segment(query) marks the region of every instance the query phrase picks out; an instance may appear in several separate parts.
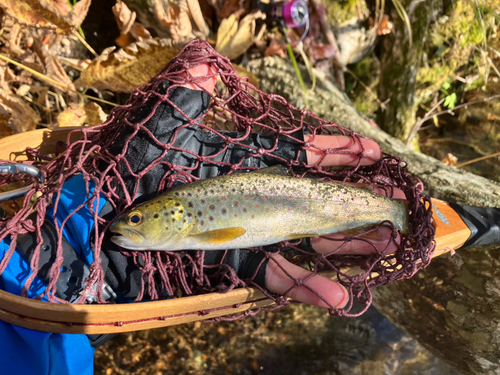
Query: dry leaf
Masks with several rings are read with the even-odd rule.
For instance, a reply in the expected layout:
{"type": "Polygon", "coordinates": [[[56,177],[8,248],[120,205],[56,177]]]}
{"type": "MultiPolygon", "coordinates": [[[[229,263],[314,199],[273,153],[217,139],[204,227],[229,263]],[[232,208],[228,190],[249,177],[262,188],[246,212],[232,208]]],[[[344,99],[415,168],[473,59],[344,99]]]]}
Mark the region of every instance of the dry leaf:
{"type": "Polygon", "coordinates": [[[91,60],[89,59],[82,60],[80,59],[63,57],[61,56],[57,56],[57,59],[63,63],[79,71],[81,71],[87,68],[91,62],[91,60]]]}
{"type": "Polygon", "coordinates": [[[121,34],[125,35],[129,32],[136,19],[136,13],[131,11],[124,2],[119,1],[112,7],[112,11],[115,17],[115,19],[121,34]]]}
{"type": "Polygon", "coordinates": [[[62,127],[75,126],[83,126],[86,121],[86,113],[84,109],[82,104],[77,104],[73,103],[67,108],[58,114],[57,119],[58,126],[62,127]]]}
{"type": "Polygon", "coordinates": [[[272,39],[268,47],[266,48],[264,56],[267,57],[275,55],[277,55],[282,58],[286,60],[287,56],[284,51],[287,47],[284,45],[279,44],[279,43],[276,39],[272,39]]]}
{"type": "Polygon", "coordinates": [[[113,47],[107,49],[89,65],[89,67],[82,72],[80,77],[75,83],[75,87],[83,87],[87,88],[92,87],[99,90],[107,90],[123,92],[130,92],[137,86],[148,82],[178,53],[178,49],[174,46],[170,40],[156,38],[134,43],[123,49],[111,54],[113,47]]]}
{"type": "MultiPolygon", "coordinates": [[[[37,55],[42,63],[44,68],[44,72],[46,76],[60,83],[65,87],[66,91],[75,91],[75,87],[73,83],[69,77],[59,61],[53,56],[51,56],[42,44],[39,39],[35,39],[33,46],[34,51],[37,55]]],[[[60,88],[64,90],[62,87],[57,87],[60,88]]]]}
{"type": "Polygon", "coordinates": [[[101,107],[101,106],[94,102],[89,102],[84,108],[87,119],[87,123],[90,127],[91,126],[99,125],[105,122],[107,118],[107,114],[105,113],[101,107]]]}
{"type": "Polygon", "coordinates": [[[41,120],[37,113],[26,103],[20,98],[8,91],[0,88],[0,106],[2,109],[1,114],[3,121],[7,120],[9,126],[17,133],[34,130],[36,126],[41,120]]]}
{"type": "Polygon", "coordinates": [[[192,30],[192,27],[188,11],[186,0],[183,0],[178,4],[173,1],[169,1],[155,0],[155,10],[159,23],[163,26],[168,27],[173,40],[176,41],[191,34],[192,30]]]}
{"type": "Polygon", "coordinates": [[[9,124],[10,119],[11,121],[12,115],[8,112],[0,105],[0,138],[2,138],[14,134],[14,130],[12,128],[9,124]]]}
{"type": "Polygon", "coordinates": [[[265,16],[262,12],[258,11],[258,12],[250,14],[244,17],[238,27],[237,20],[237,16],[233,15],[222,21],[219,27],[217,38],[216,51],[232,60],[238,57],[248,50],[254,43],[255,25],[255,20],[259,18],[264,18],[265,16]]]}
{"type": "Polygon", "coordinates": [[[6,91],[10,91],[9,82],[11,82],[16,81],[17,78],[13,71],[9,68],[8,63],[4,61],[0,61],[0,88],[6,91]]]}
{"type": "Polygon", "coordinates": [[[258,88],[259,83],[257,77],[252,73],[243,67],[237,64],[232,63],[234,64],[232,64],[236,71],[239,76],[239,77],[243,78],[247,77],[249,82],[250,83],[257,88],[258,88]]]}
{"type": "Polygon", "coordinates": [[[190,14],[194,21],[198,29],[199,30],[206,36],[208,36],[210,32],[209,28],[203,16],[203,14],[198,0],[186,0],[190,14]]]}
{"type": "Polygon", "coordinates": [[[150,39],[151,35],[142,24],[135,22],[136,17],[136,13],[131,11],[126,5],[126,4],[120,1],[116,1],[118,2],[112,8],[113,13],[118,26],[120,30],[121,35],[115,40],[118,45],[123,48],[127,46],[135,40],[138,40],[139,38],[146,39],[150,39]]]}
{"type": "Polygon", "coordinates": [[[377,30],[377,34],[380,35],[387,35],[391,33],[393,28],[393,23],[389,21],[389,16],[385,14],[384,14],[380,23],[378,26],[377,30]]]}
{"type": "Polygon", "coordinates": [[[442,159],[441,162],[447,165],[453,165],[457,163],[458,159],[457,157],[450,153],[448,153],[447,156],[442,159]]]}
{"type": "Polygon", "coordinates": [[[219,10],[217,10],[217,15],[218,19],[224,20],[224,19],[228,18],[232,15],[237,13],[242,10],[241,7],[240,0],[225,0],[222,5],[222,8],[219,10]]]}
{"type": "Polygon", "coordinates": [[[151,39],[152,37],[149,31],[141,24],[136,22],[132,26],[130,30],[130,34],[137,40],[140,38],[145,39],[151,39]]]}
{"type": "Polygon", "coordinates": [[[124,48],[131,44],[133,41],[132,36],[129,34],[120,34],[120,36],[119,37],[115,39],[115,42],[119,47],[124,48]]]}
{"type": "Polygon", "coordinates": [[[6,14],[14,18],[20,23],[27,26],[51,28],[56,30],[56,32],[69,34],[81,25],[88,11],[91,0],[82,0],[73,6],[72,12],[70,12],[71,9],[65,0],[0,0],[0,5],[4,10],[6,14]]]}

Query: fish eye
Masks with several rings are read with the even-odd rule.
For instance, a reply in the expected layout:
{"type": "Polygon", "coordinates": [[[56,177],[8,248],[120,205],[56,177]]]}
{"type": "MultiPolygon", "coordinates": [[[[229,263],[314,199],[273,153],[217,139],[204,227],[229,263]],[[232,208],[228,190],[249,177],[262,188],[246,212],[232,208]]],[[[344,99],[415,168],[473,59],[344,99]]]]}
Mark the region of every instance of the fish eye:
{"type": "Polygon", "coordinates": [[[140,213],[134,212],[128,215],[128,224],[133,226],[141,224],[143,220],[143,215],[140,213]]]}

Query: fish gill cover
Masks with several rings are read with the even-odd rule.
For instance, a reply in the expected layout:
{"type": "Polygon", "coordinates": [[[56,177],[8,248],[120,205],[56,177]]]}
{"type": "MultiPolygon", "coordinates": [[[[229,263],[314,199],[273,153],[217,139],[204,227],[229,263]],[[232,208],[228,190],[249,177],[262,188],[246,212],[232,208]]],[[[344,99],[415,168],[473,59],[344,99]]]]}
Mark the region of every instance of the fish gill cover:
{"type": "MultiPolygon", "coordinates": [[[[102,286],[110,261],[127,265],[138,287],[135,301],[164,299],[173,296],[188,296],[217,291],[226,292],[238,286],[256,286],[277,303],[272,308],[284,306],[290,302],[284,296],[268,292],[255,283],[255,273],[242,280],[224,262],[230,251],[224,252],[214,264],[205,264],[206,251],[109,251],[109,229],[114,219],[132,206],[185,183],[219,175],[242,172],[277,164],[288,166],[295,177],[312,177],[332,181],[385,185],[390,196],[392,186],[400,189],[406,194],[410,216],[410,232],[405,234],[396,230],[392,223],[385,222],[392,230],[392,238],[383,250],[375,246],[369,236],[353,235],[329,240],[338,243],[328,255],[307,251],[307,239],[280,242],[276,246],[253,249],[265,254],[264,259],[274,262],[273,255],[277,252],[293,263],[317,273],[326,271],[348,289],[350,301],[343,309],[330,308],[331,315],[357,316],[366,311],[372,300],[371,288],[413,276],[419,269],[428,265],[435,246],[430,199],[423,195],[423,183],[407,172],[405,161],[387,154],[370,165],[362,165],[361,158],[371,158],[364,151],[361,140],[367,137],[317,117],[313,113],[295,108],[279,96],[263,93],[238,76],[228,59],[218,54],[206,42],[195,40],[185,47],[150,83],[136,87],[127,104],[115,108],[104,125],[76,130],[65,151],[52,159],[39,154],[31,163],[40,168],[46,178],[46,183],[29,189],[23,205],[14,215],[0,223],[0,240],[11,238],[9,248],[0,260],[0,273],[5,270],[15,249],[18,236],[30,232],[41,238],[41,228],[48,211],[57,217],[64,184],[74,176],[82,175],[88,197],[69,214],[70,218],[85,209],[97,225],[92,229],[92,249],[90,271],[77,302],[83,304],[96,286],[102,286]],[[312,146],[303,140],[302,132],[314,135],[341,135],[351,138],[347,146],[329,149],[318,149],[324,154],[349,154],[357,161],[353,167],[329,168],[318,166],[308,167],[304,160],[305,149],[312,146]],[[187,70],[201,64],[210,64],[223,83],[224,89],[215,89],[214,93],[200,93],[199,99],[207,108],[206,112],[179,105],[174,89],[187,83],[197,85],[208,77],[192,77],[187,70]],[[339,254],[340,250],[355,239],[371,244],[375,252],[370,255],[339,254]],[[296,145],[295,157],[287,157],[287,152],[277,149],[287,142],[296,145]],[[198,136],[204,138],[204,145],[213,144],[213,149],[193,149],[198,136]],[[170,111],[175,124],[161,123],[163,111],[170,111]],[[129,148],[130,140],[137,136],[142,137],[142,141],[129,148]],[[144,163],[143,158],[146,148],[152,162],[144,163]],[[105,203],[100,215],[95,209],[105,203]],[[155,186],[153,195],[147,193],[151,186],[155,186]],[[35,221],[31,215],[34,208],[37,216],[35,221]],[[389,247],[396,248],[390,254],[386,251],[389,247]],[[163,128],[152,129],[152,124],[163,128]]],[[[59,245],[50,270],[50,281],[40,297],[45,296],[50,301],[61,301],[56,295],[56,282],[61,272],[63,249],[59,245]]],[[[41,240],[31,260],[32,273],[24,285],[23,294],[27,296],[38,269],[38,257],[41,251],[41,240]]],[[[57,240],[60,245],[69,220],[56,223],[57,240]]],[[[6,186],[13,178],[0,175],[0,186],[6,186]]],[[[235,319],[262,310],[258,308],[241,315],[217,319],[235,319]]],[[[303,280],[294,279],[290,290],[304,285],[303,280]]],[[[97,287],[97,302],[104,303],[101,288],[97,287]]]]}

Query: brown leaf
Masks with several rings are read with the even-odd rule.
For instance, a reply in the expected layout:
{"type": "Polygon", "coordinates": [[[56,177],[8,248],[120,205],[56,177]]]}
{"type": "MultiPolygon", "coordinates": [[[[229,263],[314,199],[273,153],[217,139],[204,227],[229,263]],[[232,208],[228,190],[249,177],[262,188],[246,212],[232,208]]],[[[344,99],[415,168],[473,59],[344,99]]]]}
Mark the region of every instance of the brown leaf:
{"type": "MultiPolygon", "coordinates": [[[[33,48],[42,63],[44,68],[44,72],[46,76],[62,84],[66,89],[65,91],[76,91],[73,83],[57,58],[49,54],[42,44],[38,38],[34,40],[33,48]]],[[[63,91],[64,89],[61,87],[63,91]]]]}
{"type": "Polygon", "coordinates": [[[76,4],[71,13],[67,2],[60,0],[53,1],[47,0],[0,0],[0,5],[8,15],[14,18],[20,23],[24,25],[36,27],[44,27],[57,30],[56,32],[69,34],[81,25],[88,11],[91,0],[82,0],[76,4]]]}
{"type": "Polygon", "coordinates": [[[450,153],[449,153],[440,161],[443,163],[447,165],[453,165],[457,163],[458,159],[457,157],[450,153]]]}
{"type": "Polygon", "coordinates": [[[254,44],[255,20],[259,18],[263,18],[266,16],[261,12],[259,11],[248,15],[243,18],[238,27],[237,22],[237,18],[234,14],[222,21],[219,27],[217,39],[216,50],[221,54],[231,59],[237,58],[245,52],[254,44]]]}
{"type": "Polygon", "coordinates": [[[243,78],[247,77],[249,79],[249,83],[250,83],[257,88],[258,88],[259,83],[257,77],[252,73],[243,67],[237,64],[232,63],[233,66],[240,77],[243,78]]]}
{"type": "Polygon", "coordinates": [[[163,26],[168,27],[173,40],[175,41],[192,34],[192,27],[188,11],[187,10],[187,4],[185,0],[181,1],[183,7],[172,1],[165,2],[161,0],[155,0],[155,11],[160,24],[163,26]]]}
{"type": "Polygon", "coordinates": [[[149,31],[141,24],[136,22],[132,26],[130,30],[130,34],[137,40],[140,38],[145,39],[151,39],[152,37],[149,31]]]}
{"type": "Polygon", "coordinates": [[[17,78],[15,74],[9,67],[7,62],[1,60],[0,65],[0,88],[6,91],[10,91],[9,82],[17,81],[16,80],[17,78]]]}
{"type": "Polygon", "coordinates": [[[119,47],[124,48],[131,44],[133,41],[132,37],[129,32],[126,34],[120,34],[120,36],[119,37],[115,39],[115,42],[119,47]]]}
{"type": "Polygon", "coordinates": [[[125,3],[119,1],[112,7],[112,11],[115,17],[115,19],[121,34],[126,35],[130,30],[135,21],[136,17],[136,13],[130,10],[125,3]]]}
{"type": "Polygon", "coordinates": [[[114,46],[107,49],[89,65],[89,67],[82,72],[80,77],[75,83],[75,87],[92,87],[99,90],[107,90],[123,92],[130,92],[137,86],[148,82],[159,71],[178,53],[178,49],[174,46],[170,40],[156,38],[134,43],[125,48],[113,53],[114,46]]]}
{"type": "Polygon", "coordinates": [[[11,120],[12,116],[9,112],[5,111],[5,109],[0,104],[0,138],[2,138],[14,134],[14,130],[12,128],[9,124],[10,119],[11,120]]]}
{"type": "Polygon", "coordinates": [[[37,113],[26,103],[21,99],[9,91],[0,88],[0,104],[3,121],[7,120],[10,127],[17,133],[26,132],[24,131],[34,130],[36,126],[41,120],[37,113]]]}
{"type": "Polygon", "coordinates": [[[391,33],[393,28],[393,23],[389,21],[389,16],[386,14],[384,14],[380,23],[378,26],[377,31],[377,35],[387,35],[391,33]]]}
{"type": "Polygon", "coordinates": [[[68,107],[63,111],[58,114],[57,119],[58,126],[62,127],[75,126],[83,126],[86,120],[86,113],[84,109],[82,104],[76,104],[74,103],[68,107]]]}
{"type": "Polygon", "coordinates": [[[87,119],[87,123],[90,127],[91,126],[99,125],[105,122],[107,118],[107,114],[105,113],[101,107],[101,106],[94,102],[89,102],[84,108],[87,119]]]}
{"type": "Polygon", "coordinates": [[[208,36],[210,32],[209,28],[203,16],[203,14],[198,0],[186,0],[190,14],[194,21],[198,29],[199,30],[206,36],[208,36]]]}
{"type": "Polygon", "coordinates": [[[265,57],[274,56],[272,55],[277,55],[284,59],[288,58],[287,57],[284,51],[287,47],[284,45],[279,44],[276,39],[272,39],[268,47],[266,48],[265,53],[265,57]]]}
{"type": "Polygon", "coordinates": [[[222,20],[227,18],[241,10],[240,1],[241,0],[225,0],[223,3],[221,11],[217,10],[217,17],[222,20]]]}

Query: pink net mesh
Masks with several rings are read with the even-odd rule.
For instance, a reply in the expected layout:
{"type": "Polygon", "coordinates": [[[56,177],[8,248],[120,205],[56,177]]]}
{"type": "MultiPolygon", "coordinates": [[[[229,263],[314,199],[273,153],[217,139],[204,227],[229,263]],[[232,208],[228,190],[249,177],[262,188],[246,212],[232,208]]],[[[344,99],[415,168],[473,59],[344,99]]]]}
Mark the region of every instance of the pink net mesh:
{"type": "MultiPolygon", "coordinates": [[[[280,96],[263,93],[238,76],[229,60],[216,53],[206,42],[193,41],[149,83],[136,88],[127,104],[114,109],[105,124],[72,132],[79,140],[67,143],[65,150],[53,159],[38,155],[31,163],[40,168],[47,180],[43,186],[36,185],[27,192],[24,202],[15,215],[0,222],[0,240],[11,239],[9,249],[0,261],[0,273],[4,271],[15,250],[17,236],[32,231],[41,239],[40,228],[50,205],[57,214],[60,193],[64,184],[75,175],[82,174],[87,184],[88,200],[68,216],[87,206],[96,224],[94,231],[93,262],[78,303],[84,303],[97,284],[98,301],[104,303],[100,291],[105,277],[100,258],[104,235],[112,221],[100,218],[95,209],[105,197],[119,215],[133,203],[138,184],[132,194],[128,194],[121,170],[129,164],[124,157],[127,145],[121,154],[115,155],[109,152],[116,137],[125,126],[131,128],[130,139],[143,130],[151,139],[156,138],[144,125],[161,103],[167,102],[187,117],[169,98],[173,89],[188,82],[199,84],[205,77],[192,78],[187,70],[202,63],[211,63],[224,85],[224,90],[212,92],[208,110],[202,123],[199,118],[192,118],[178,129],[196,125],[203,131],[211,132],[226,145],[217,155],[203,156],[184,149],[176,149],[175,144],[178,132],[174,132],[171,141],[165,144],[156,142],[164,152],[144,170],[137,174],[129,171],[137,181],[161,163],[165,172],[158,187],[158,193],[168,190],[176,183],[187,183],[197,179],[192,172],[201,166],[224,165],[228,174],[247,169],[246,160],[265,155],[278,163],[291,167],[302,167],[301,172],[293,174],[298,177],[312,176],[334,181],[374,184],[387,186],[388,196],[392,187],[397,187],[405,193],[410,211],[411,229],[408,235],[400,234],[389,222],[393,235],[387,246],[395,246],[398,250],[388,255],[380,248],[371,255],[343,255],[337,253],[350,242],[356,239],[371,244],[369,237],[358,235],[329,240],[343,243],[339,249],[323,255],[301,249],[302,240],[279,243],[277,249],[286,259],[315,273],[327,271],[349,291],[350,301],[346,307],[340,310],[330,306],[332,314],[353,316],[363,313],[372,301],[371,289],[392,281],[411,277],[419,269],[428,265],[435,245],[430,199],[422,194],[423,184],[408,173],[403,160],[387,155],[370,166],[361,166],[361,158],[371,158],[364,151],[361,141],[365,136],[319,118],[310,112],[293,107],[280,96]],[[308,167],[301,156],[313,142],[306,143],[296,133],[301,130],[314,135],[342,135],[350,137],[351,144],[343,148],[319,150],[325,154],[350,154],[359,161],[354,167],[326,168],[318,166],[308,167]],[[273,153],[278,145],[278,137],[284,137],[300,144],[296,158],[290,161],[273,153]],[[254,131],[272,133],[276,140],[272,149],[266,149],[246,144],[245,139],[254,131]],[[232,145],[247,151],[236,163],[219,162],[218,157],[232,145]],[[187,167],[163,159],[168,151],[189,154],[195,162],[187,167]],[[152,98],[159,98],[151,112],[139,122],[130,122],[130,115],[136,113],[152,98]],[[163,95],[160,89],[165,79],[173,83],[163,95]],[[34,209],[38,213],[35,221],[27,218],[34,209]],[[32,204],[35,193],[40,195],[32,204]],[[227,133],[227,129],[241,133],[227,133]]],[[[225,292],[240,286],[256,286],[277,303],[272,308],[283,306],[291,302],[284,297],[294,288],[305,287],[320,296],[317,292],[304,284],[304,280],[295,279],[290,289],[282,295],[271,293],[255,284],[252,277],[241,281],[234,270],[223,264],[204,265],[205,251],[165,252],[124,252],[125,256],[132,258],[142,273],[141,291],[136,301],[146,299],[154,300],[171,296],[187,296],[216,291],[225,292]]],[[[62,302],[55,295],[56,281],[61,271],[62,246],[58,246],[57,255],[50,270],[50,281],[43,295],[51,301],[62,302]]],[[[41,240],[31,261],[32,274],[24,285],[24,295],[28,291],[37,271],[41,240]]],[[[68,220],[64,220],[60,225],[56,224],[59,245],[68,220]]],[[[0,186],[5,186],[18,177],[2,175],[0,179],[0,186]]],[[[275,262],[271,253],[259,248],[270,260],[275,262]]],[[[258,309],[244,313],[250,315],[262,310],[258,309]]],[[[27,177],[26,185],[33,182],[27,177]]]]}

